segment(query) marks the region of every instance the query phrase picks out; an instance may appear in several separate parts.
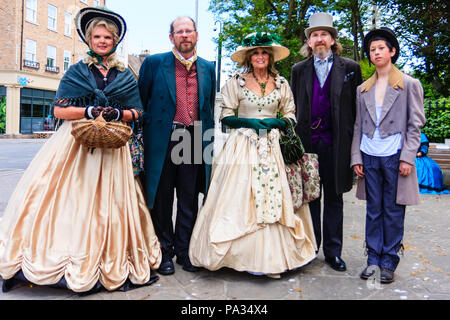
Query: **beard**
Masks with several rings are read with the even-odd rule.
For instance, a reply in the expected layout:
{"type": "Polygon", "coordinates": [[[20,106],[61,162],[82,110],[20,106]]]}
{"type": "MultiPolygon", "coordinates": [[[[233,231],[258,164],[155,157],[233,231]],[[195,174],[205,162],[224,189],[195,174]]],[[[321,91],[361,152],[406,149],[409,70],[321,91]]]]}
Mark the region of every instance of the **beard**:
{"type": "Polygon", "coordinates": [[[323,59],[331,55],[331,48],[327,48],[323,43],[322,45],[324,46],[319,47],[316,45],[314,49],[311,51],[313,51],[313,55],[317,57],[318,58],[323,59]]]}
{"type": "Polygon", "coordinates": [[[181,43],[181,41],[179,44],[175,45],[176,49],[181,53],[188,53],[194,50],[195,48],[196,43],[192,42],[185,42],[181,43]]]}

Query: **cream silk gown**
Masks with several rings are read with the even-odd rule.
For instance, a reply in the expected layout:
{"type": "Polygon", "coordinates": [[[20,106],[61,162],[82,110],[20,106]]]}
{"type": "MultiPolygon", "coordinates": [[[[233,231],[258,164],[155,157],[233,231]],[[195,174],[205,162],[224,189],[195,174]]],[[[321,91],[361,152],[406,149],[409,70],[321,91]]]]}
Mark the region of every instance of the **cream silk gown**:
{"type": "Polygon", "coordinates": [[[128,144],[118,149],[87,149],[76,142],[71,134],[72,122],[66,120],[58,130],[41,148],[24,173],[10,199],[0,223],[0,274],[3,279],[9,279],[21,270],[29,282],[41,285],[55,284],[64,277],[68,287],[75,292],[84,292],[90,290],[99,281],[108,290],[118,289],[129,278],[133,284],[143,284],[149,281],[151,270],[158,268],[161,260],[160,245],[155,233],[149,211],[146,206],[141,186],[138,180],[134,178],[128,144]]]}
{"type": "MultiPolygon", "coordinates": [[[[214,161],[211,182],[206,201],[198,214],[190,243],[189,254],[192,264],[214,270],[227,267],[256,274],[277,274],[303,266],[316,257],[316,246],[308,204],[294,212],[291,195],[279,143],[279,129],[273,129],[265,136],[258,136],[253,129],[241,128],[232,130],[222,150],[214,161]]],[[[221,118],[234,115],[237,108],[239,118],[275,118],[278,109],[284,116],[295,120],[295,107],[291,90],[286,80],[279,76],[275,79],[276,88],[263,98],[257,96],[245,86],[245,79],[238,74],[228,80],[222,90],[223,101],[221,118]]]]}

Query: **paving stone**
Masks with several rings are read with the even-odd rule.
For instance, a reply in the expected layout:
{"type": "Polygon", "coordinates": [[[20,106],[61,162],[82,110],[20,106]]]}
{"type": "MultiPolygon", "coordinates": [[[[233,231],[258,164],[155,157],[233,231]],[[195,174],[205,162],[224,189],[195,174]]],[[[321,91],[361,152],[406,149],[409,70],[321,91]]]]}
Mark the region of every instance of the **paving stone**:
{"type": "MultiPolygon", "coordinates": [[[[389,284],[382,284],[361,280],[358,275],[365,267],[367,258],[364,254],[365,202],[355,199],[355,188],[344,195],[344,241],[342,256],[347,266],[347,271],[339,272],[332,270],[324,261],[322,250],[320,250],[317,258],[307,265],[297,270],[288,272],[282,275],[281,279],[272,279],[265,276],[256,276],[226,268],[214,272],[206,270],[194,273],[184,271],[179,265],[175,263],[175,274],[168,276],[159,275],[160,279],[156,283],[126,292],[110,292],[104,291],[86,296],[79,296],[69,290],[35,286],[20,285],[7,293],[0,292],[0,300],[195,300],[316,300],[450,300],[450,195],[422,195],[422,204],[412,207],[407,207],[405,223],[404,243],[405,249],[395,274],[396,282],[389,284]]],[[[20,162],[18,168],[24,168],[43,141],[17,141],[13,143],[0,138],[0,218],[14,188],[23,172],[5,166],[14,162],[5,161],[5,150],[13,149],[18,153],[22,147],[26,155],[24,159],[14,159],[20,162]]]]}

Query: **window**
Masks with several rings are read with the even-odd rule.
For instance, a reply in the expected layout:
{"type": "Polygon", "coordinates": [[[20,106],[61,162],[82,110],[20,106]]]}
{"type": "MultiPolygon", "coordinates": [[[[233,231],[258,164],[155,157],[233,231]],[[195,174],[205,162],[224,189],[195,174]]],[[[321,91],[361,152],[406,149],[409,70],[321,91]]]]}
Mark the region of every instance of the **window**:
{"type": "Polygon", "coordinates": [[[55,31],[57,30],[57,8],[54,6],[49,4],[48,7],[48,29],[55,31]]]}
{"type": "Polygon", "coordinates": [[[100,6],[100,1],[98,0],[94,0],[94,7],[96,7],[100,6]]]}
{"type": "Polygon", "coordinates": [[[65,23],[64,34],[68,36],[71,36],[71,27],[72,15],[70,13],[66,12],[65,15],[65,23]]]}
{"type": "Polygon", "coordinates": [[[35,62],[36,60],[36,41],[34,40],[26,39],[25,42],[25,60],[27,60],[31,62],[35,62]]]}
{"type": "Polygon", "coordinates": [[[79,0],[82,2],[86,4],[87,4],[87,0],[79,0]]]}
{"type": "Polygon", "coordinates": [[[30,22],[36,23],[37,11],[37,0],[27,0],[26,3],[26,20],[30,22]]]}
{"type": "Polygon", "coordinates": [[[56,92],[27,88],[22,88],[20,98],[21,107],[20,110],[20,131],[22,134],[27,133],[32,133],[36,131],[54,130],[53,122],[53,118],[51,114],[51,108],[56,92]]]}
{"type": "Polygon", "coordinates": [[[55,67],[56,61],[56,47],[49,45],[47,47],[47,66],[50,67],[55,67]]]}
{"type": "Polygon", "coordinates": [[[64,72],[66,72],[71,64],[71,52],[69,51],[64,50],[64,59],[63,68],[64,72]]]}

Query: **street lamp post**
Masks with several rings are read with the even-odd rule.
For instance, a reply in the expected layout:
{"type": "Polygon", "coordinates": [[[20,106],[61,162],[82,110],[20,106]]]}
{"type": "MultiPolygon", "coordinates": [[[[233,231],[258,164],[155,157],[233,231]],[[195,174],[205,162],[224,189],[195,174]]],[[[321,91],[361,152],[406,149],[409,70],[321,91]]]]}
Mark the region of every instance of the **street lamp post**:
{"type": "MultiPolygon", "coordinates": [[[[215,22],[215,26],[218,22],[219,24],[219,31],[218,50],[218,55],[217,70],[217,74],[216,91],[219,92],[220,90],[220,85],[221,69],[222,41],[222,24],[220,20],[218,20],[215,22]]],[[[214,31],[218,29],[216,28],[214,28],[214,31]]]]}

